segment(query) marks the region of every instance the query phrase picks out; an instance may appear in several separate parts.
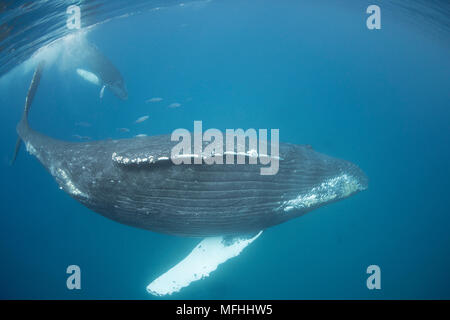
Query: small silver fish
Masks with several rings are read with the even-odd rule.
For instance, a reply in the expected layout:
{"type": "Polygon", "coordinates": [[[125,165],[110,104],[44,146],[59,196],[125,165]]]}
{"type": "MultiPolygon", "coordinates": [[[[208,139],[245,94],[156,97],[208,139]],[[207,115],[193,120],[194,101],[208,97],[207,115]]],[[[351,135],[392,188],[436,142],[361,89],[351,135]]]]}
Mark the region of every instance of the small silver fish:
{"type": "Polygon", "coordinates": [[[130,131],[128,128],[117,128],[117,131],[124,133],[126,133],[130,131]]]}
{"type": "Polygon", "coordinates": [[[141,123],[147,120],[149,117],[150,116],[146,115],[144,116],[143,116],[139,118],[134,122],[136,123],[141,123]]]}
{"type": "Polygon", "coordinates": [[[145,137],[148,135],[144,134],[139,134],[134,137],[139,137],[137,138],[141,137],[145,137]]]}
{"type": "Polygon", "coordinates": [[[160,97],[154,97],[152,98],[151,98],[145,101],[147,103],[153,103],[160,102],[164,99],[160,97]]]}
{"type": "Polygon", "coordinates": [[[181,104],[176,102],[171,104],[167,107],[172,108],[177,108],[181,106],[181,104]]]}

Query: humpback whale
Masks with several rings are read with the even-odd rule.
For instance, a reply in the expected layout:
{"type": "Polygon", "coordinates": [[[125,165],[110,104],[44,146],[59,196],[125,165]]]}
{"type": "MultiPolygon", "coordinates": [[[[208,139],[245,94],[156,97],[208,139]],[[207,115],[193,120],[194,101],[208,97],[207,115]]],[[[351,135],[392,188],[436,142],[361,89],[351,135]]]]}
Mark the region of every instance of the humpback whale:
{"type": "Polygon", "coordinates": [[[367,188],[368,180],[362,170],[355,164],[317,152],[311,146],[281,143],[279,147],[279,172],[275,175],[260,175],[260,165],[217,164],[175,165],[171,160],[171,150],[177,142],[171,141],[170,135],[153,136],[116,140],[77,142],[67,142],[54,139],[32,129],[28,121],[30,106],[42,73],[44,65],[40,65],[34,74],[22,117],[17,126],[17,132],[30,154],[35,156],[54,178],[61,189],[88,208],[110,219],[126,225],[172,235],[204,238],[185,259],[149,284],[147,291],[155,295],[164,295],[173,293],[195,281],[206,277],[222,263],[240,254],[244,248],[257,239],[263,230],[300,216],[317,208],[348,197],[367,188]]]}
{"type": "Polygon", "coordinates": [[[74,46],[69,48],[70,56],[73,60],[76,66],[76,73],[83,79],[100,87],[100,98],[103,97],[105,88],[109,89],[118,97],[123,100],[127,99],[128,95],[125,83],[121,74],[113,64],[109,60],[94,44],[84,41],[81,46],[78,47],[74,46]]]}

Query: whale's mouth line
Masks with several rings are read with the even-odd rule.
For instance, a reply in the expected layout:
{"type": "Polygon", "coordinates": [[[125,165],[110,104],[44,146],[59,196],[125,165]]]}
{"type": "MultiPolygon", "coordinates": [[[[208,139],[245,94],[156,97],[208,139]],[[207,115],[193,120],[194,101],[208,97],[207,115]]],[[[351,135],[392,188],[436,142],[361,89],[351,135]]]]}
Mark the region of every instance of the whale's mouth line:
{"type": "Polygon", "coordinates": [[[350,174],[345,173],[328,179],[317,186],[312,188],[309,192],[298,195],[296,198],[286,201],[280,206],[286,213],[294,209],[307,209],[318,205],[345,198],[359,191],[367,189],[366,180],[357,178],[350,174]]]}

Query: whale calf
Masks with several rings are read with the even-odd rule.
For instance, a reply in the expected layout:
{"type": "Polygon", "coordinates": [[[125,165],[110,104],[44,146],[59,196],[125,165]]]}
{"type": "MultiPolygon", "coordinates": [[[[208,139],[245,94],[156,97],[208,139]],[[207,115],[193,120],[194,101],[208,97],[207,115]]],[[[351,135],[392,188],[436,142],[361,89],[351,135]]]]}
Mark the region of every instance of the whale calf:
{"type": "MultiPolygon", "coordinates": [[[[23,115],[17,127],[17,132],[30,154],[34,155],[55,179],[61,189],[88,208],[108,218],[126,225],[172,235],[194,237],[206,237],[185,259],[152,282],[147,288],[150,293],[158,295],[170,294],[178,291],[192,282],[208,276],[220,264],[237,255],[260,235],[263,230],[300,216],[322,206],[348,197],[367,188],[368,183],[366,175],[355,164],[317,152],[308,145],[281,143],[279,147],[279,169],[277,175],[260,175],[260,165],[224,164],[175,165],[171,160],[171,150],[177,142],[172,140],[170,135],[154,136],[115,140],[80,142],[67,142],[54,139],[32,129],[29,124],[28,117],[31,103],[26,103],[23,115]]],[[[43,70],[37,68],[29,92],[35,93],[43,70]]]]}
{"type": "Polygon", "coordinates": [[[76,66],[76,73],[83,79],[100,87],[100,98],[102,98],[104,94],[105,88],[109,89],[118,97],[123,100],[128,99],[128,94],[124,79],[119,71],[110,61],[94,44],[84,41],[81,46],[74,46],[68,48],[67,52],[70,52],[70,56],[76,66]]]}

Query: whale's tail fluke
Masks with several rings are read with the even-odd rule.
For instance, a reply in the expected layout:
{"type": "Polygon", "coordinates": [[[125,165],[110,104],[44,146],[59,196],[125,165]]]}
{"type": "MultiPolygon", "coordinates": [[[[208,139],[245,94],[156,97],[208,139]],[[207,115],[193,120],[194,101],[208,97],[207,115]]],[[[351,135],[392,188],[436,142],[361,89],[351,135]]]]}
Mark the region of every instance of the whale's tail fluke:
{"type": "MultiPolygon", "coordinates": [[[[28,127],[28,114],[35,95],[38,87],[45,64],[44,60],[38,64],[35,71],[29,88],[27,94],[25,101],[24,111],[21,119],[18,126],[23,126],[28,127]]],[[[13,165],[17,157],[18,153],[20,149],[22,139],[21,139],[20,135],[17,140],[13,157],[11,161],[11,165],[13,165]]]]}
{"type": "Polygon", "coordinates": [[[14,152],[13,157],[10,163],[12,165],[14,164],[16,159],[21,146],[22,141],[20,137],[18,137],[16,143],[14,152]]]}

